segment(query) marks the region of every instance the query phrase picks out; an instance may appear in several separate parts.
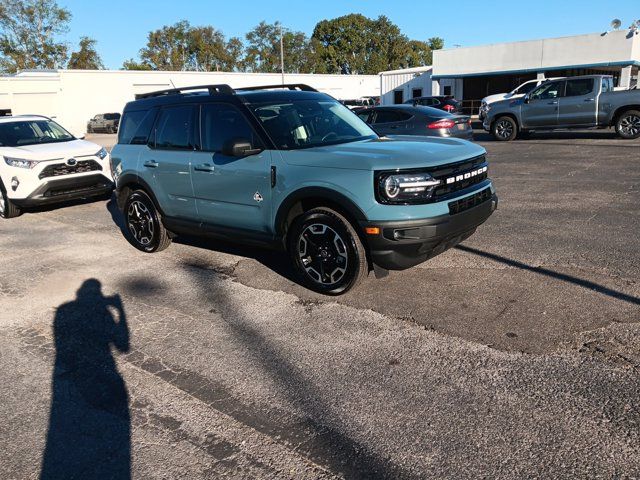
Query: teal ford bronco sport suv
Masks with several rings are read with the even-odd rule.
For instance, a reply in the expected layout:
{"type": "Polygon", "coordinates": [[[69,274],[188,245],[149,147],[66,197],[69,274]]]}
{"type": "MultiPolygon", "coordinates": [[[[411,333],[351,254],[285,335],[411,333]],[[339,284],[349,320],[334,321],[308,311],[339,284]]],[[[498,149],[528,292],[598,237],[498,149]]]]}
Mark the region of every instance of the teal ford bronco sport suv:
{"type": "Polygon", "coordinates": [[[124,109],[117,146],[112,151],[112,168],[117,188],[117,201],[125,220],[124,232],[131,244],[146,253],[166,249],[176,234],[203,234],[238,242],[286,248],[296,272],[308,287],[326,294],[341,294],[353,287],[372,269],[379,278],[391,270],[406,269],[435,256],[470,236],[496,209],[497,200],[482,147],[464,140],[415,137],[379,137],[367,124],[333,98],[305,85],[266,86],[235,90],[224,84],[168,90],[140,95],[124,109]]]}

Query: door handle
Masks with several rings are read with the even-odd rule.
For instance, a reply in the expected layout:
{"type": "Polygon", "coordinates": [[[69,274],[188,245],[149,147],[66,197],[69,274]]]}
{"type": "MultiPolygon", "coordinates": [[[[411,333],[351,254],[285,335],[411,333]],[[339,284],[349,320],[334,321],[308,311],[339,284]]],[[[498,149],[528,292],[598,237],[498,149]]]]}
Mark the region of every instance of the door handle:
{"type": "Polygon", "coordinates": [[[194,170],[198,171],[207,172],[213,172],[215,171],[215,167],[213,165],[209,164],[202,164],[194,166],[194,170]]]}
{"type": "Polygon", "coordinates": [[[552,101],[547,104],[551,105],[557,105],[558,103],[558,101],[552,101]]]}
{"type": "Polygon", "coordinates": [[[156,168],[160,165],[159,164],[157,161],[153,160],[146,160],[143,165],[146,167],[152,168],[156,168]]]}
{"type": "Polygon", "coordinates": [[[584,102],[594,102],[595,100],[595,98],[587,98],[589,99],[585,99],[584,102]]]}

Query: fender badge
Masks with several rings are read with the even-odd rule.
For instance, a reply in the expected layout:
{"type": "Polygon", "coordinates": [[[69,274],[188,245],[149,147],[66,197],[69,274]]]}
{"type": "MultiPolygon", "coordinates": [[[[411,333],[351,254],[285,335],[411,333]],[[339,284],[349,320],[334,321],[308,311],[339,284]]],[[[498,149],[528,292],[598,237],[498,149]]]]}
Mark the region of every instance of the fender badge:
{"type": "Polygon", "coordinates": [[[263,201],[263,196],[258,192],[256,192],[253,197],[254,200],[259,203],[263,201]]]}

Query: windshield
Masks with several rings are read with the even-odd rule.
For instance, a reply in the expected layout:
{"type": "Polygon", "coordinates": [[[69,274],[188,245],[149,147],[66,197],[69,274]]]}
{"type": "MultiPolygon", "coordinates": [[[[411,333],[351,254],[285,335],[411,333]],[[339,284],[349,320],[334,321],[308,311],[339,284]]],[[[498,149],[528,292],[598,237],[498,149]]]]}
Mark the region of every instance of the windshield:
{"type": "Polygon", "coordinates": [[[287,150],[292,149],[306,148],[343,143],[374,138],[378,138],[375,132],[355,114],[337,101],[329,99],[306,99],[304,100],[292,100],[255,104],[249,106],[262,124],[270,137],[278,148],[287,150]]]}
{"type": "Polygon", "coordinates": [[[75,140],[75,137],[68,132],[58,124],[48,119],[43,119],[39,120],[13,121],[4,123],[0,123],[0,146],[11,147],[16,147],[28,145],[54,143],[75,140]]]}
{"type": "Polygon", "coordinates": [[[530,92],[537,86],[537,81],[532,81],[534,82],[529,82],[522,84],[522,85],[511,92],[513,94],[522,94],[522,95],[526,94],[530,92]]]}

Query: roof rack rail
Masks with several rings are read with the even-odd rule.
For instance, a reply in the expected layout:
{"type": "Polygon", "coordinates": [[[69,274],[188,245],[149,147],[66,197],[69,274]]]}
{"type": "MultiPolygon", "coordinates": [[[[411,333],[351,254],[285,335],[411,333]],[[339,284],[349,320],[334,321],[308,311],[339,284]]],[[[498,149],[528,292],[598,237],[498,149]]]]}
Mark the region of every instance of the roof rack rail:
{"type": "Polygon", "coordinates": [[[236,89],[236,90],[243,91],[259,90],[276,89],[298,90],[305,91],[315,92],[319,91],[309,85],[303,84],[278,84],[276,85],[269,85],[249,87],[245,87],[236,89]]]}
{"type": "Polygon", "coordinates": [[[180,94],[180,93],[197,90],[208,90],[210,95],[217,94],[234,94],[234,90],[227,84],[214,84],[210,85],[190,86],[169,89],[134,95],[136,100],[157,97],[168,95],[180,94]]]}

